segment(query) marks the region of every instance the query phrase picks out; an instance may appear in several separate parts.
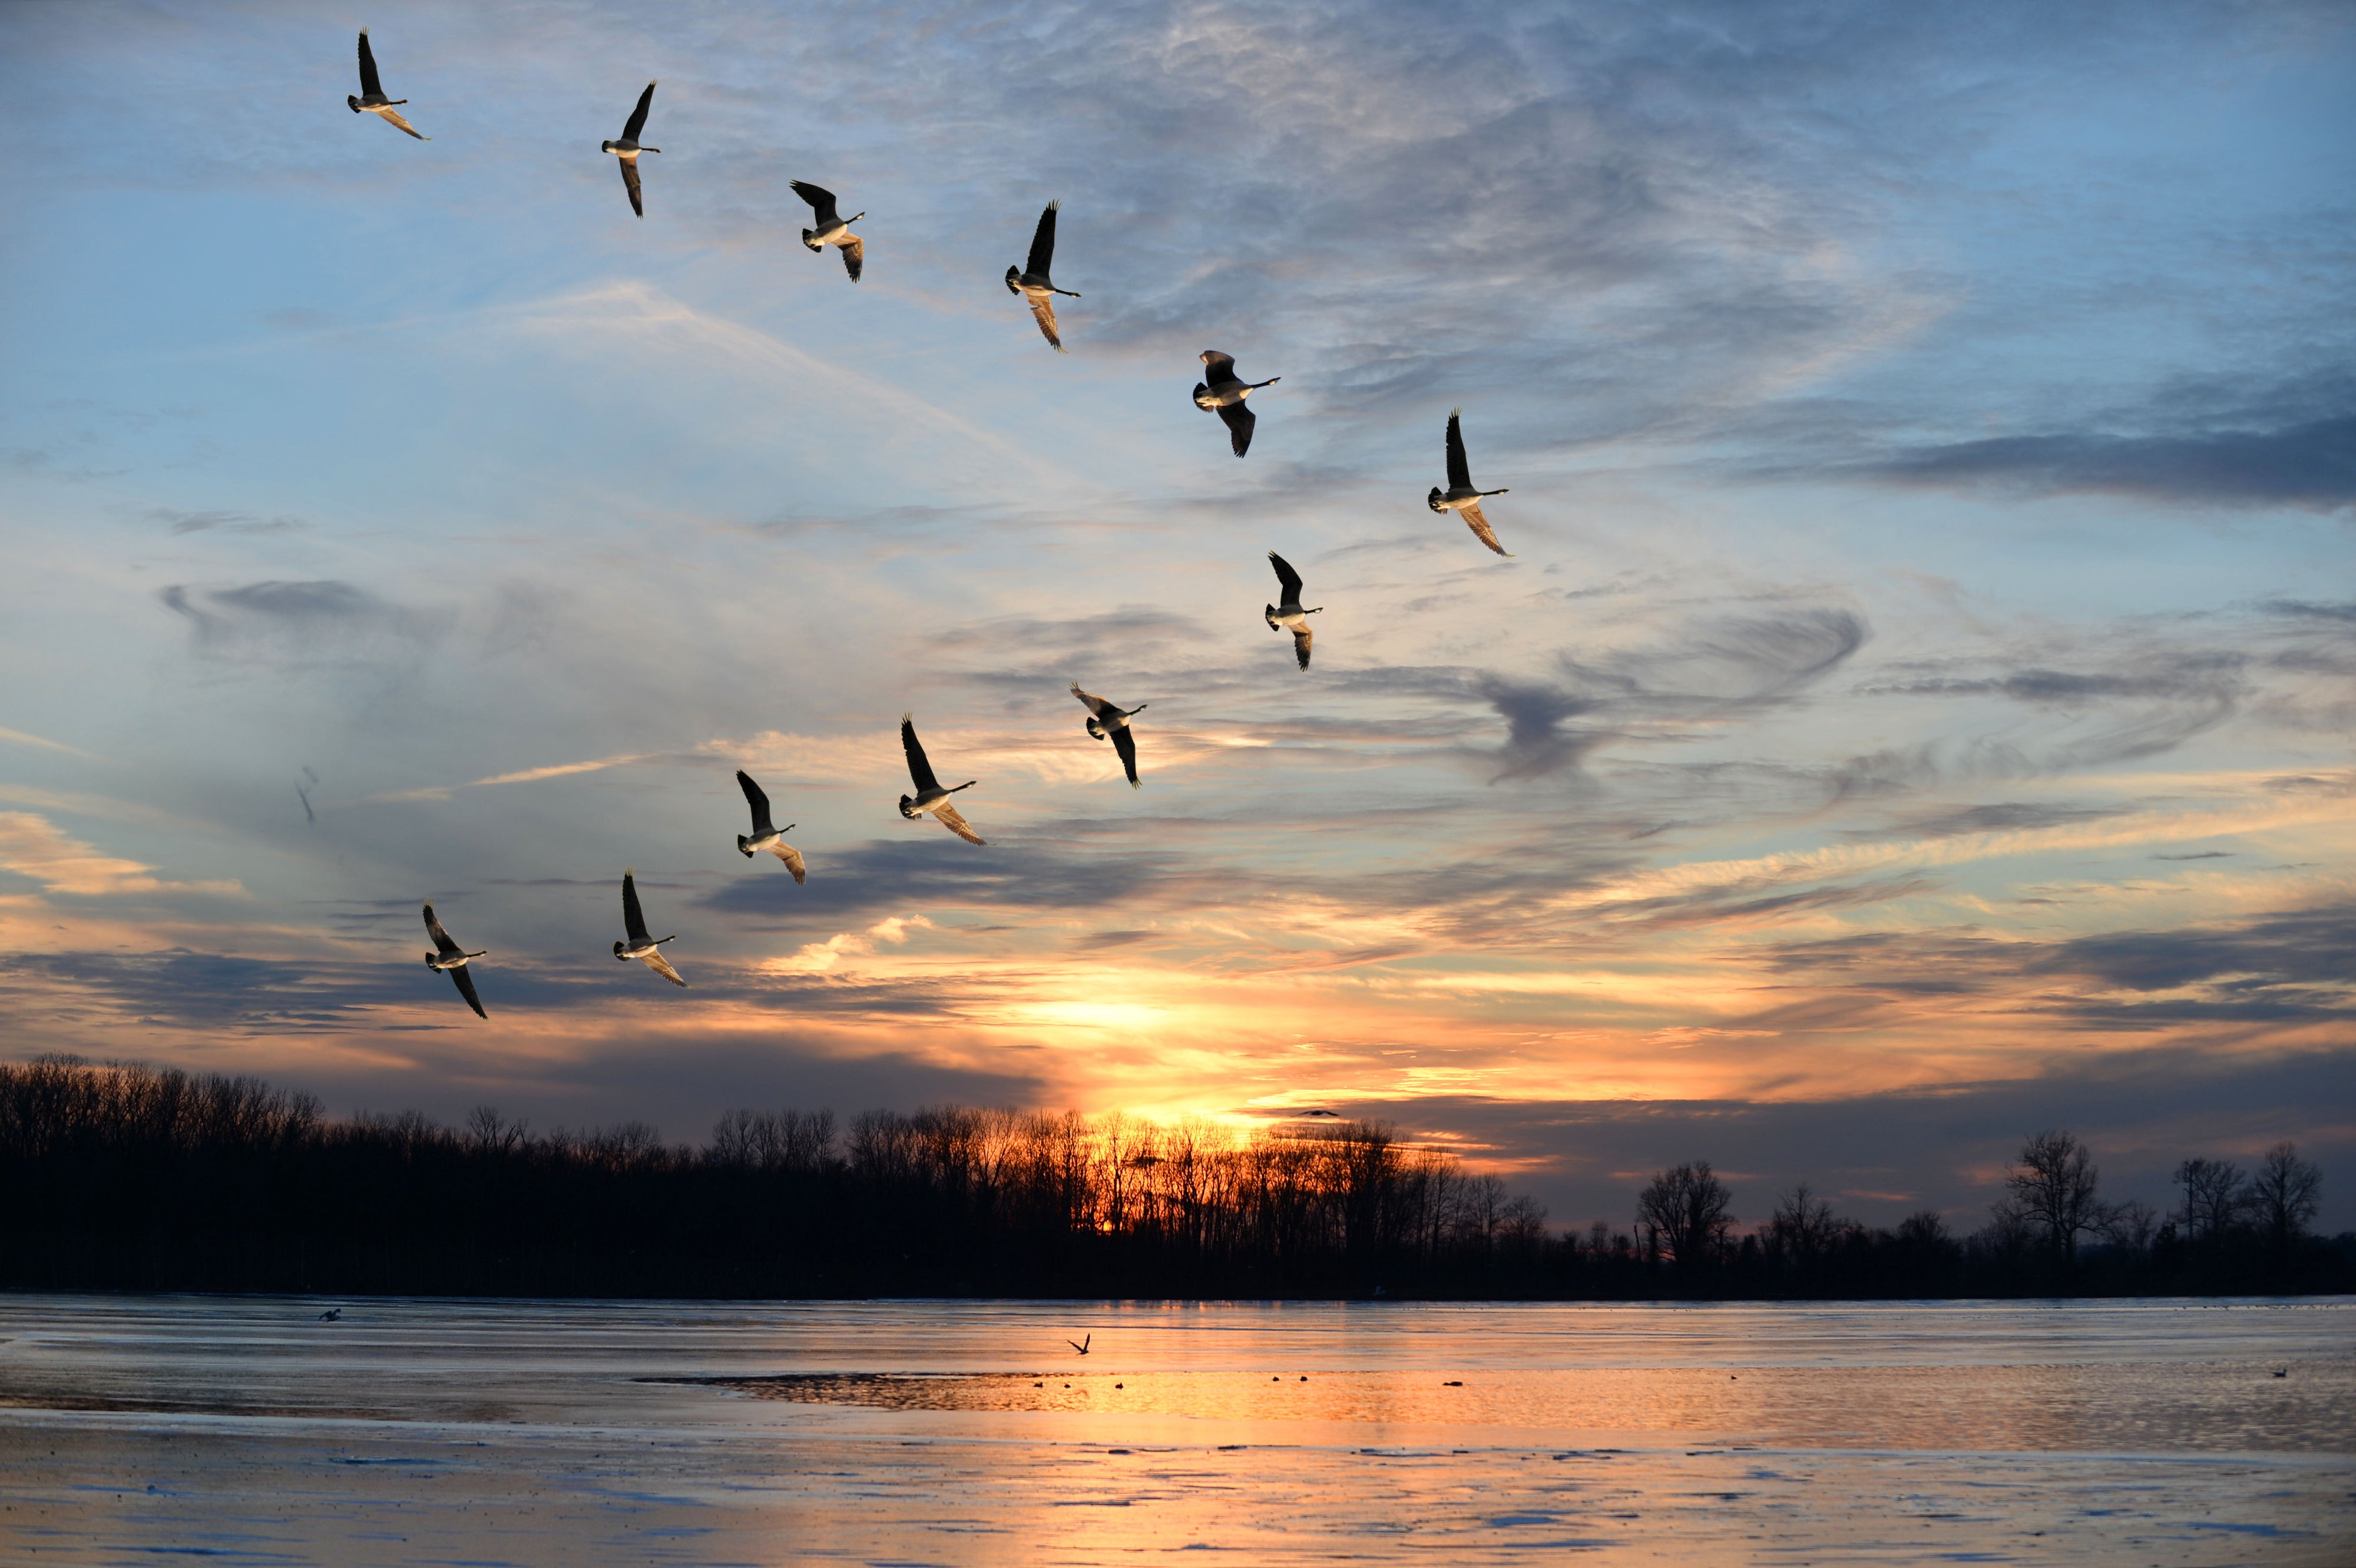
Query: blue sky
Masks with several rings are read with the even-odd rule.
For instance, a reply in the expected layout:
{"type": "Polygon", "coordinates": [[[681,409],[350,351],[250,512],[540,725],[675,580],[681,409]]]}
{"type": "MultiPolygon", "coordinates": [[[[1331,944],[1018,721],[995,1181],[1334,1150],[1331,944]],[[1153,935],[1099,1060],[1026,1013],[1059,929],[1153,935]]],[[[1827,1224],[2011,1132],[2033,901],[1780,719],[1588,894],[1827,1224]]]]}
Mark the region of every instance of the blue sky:
{"type": "Polygon", "coordinates": [[[998,6],[977,8],[66,5],[0,10],[17,174],[0,309],[14,394],[1,410],[0,904],[10,1047],[270,1073],[348,1106],[501,1107],[549,1124],[645,1117],[686,1138],[730,1106],[972,1100],[1261,1120],[1312,1105],[1385,1117],[1514,1174],[1569,1222],[1622,1215],[1634,1172],[1713,1156],[1756,1214],[1804,1176],[1868,1219],[1937,1206],[1968,1225],[2020,1133],[2062,1122],[2093,1139],[2117,1193],[2160,1202],[2175,1160],[2297,1140],[2327,1164],[2330,1223],[2350,1224],[2351,906],[2356,903],[2356,361],[2351,355],[2356,30],[2337,6],[998,6]],[[989,849],[898,819],[900,712],[911,709],[989,849]],[[1507,562],[1423,504],[1456,404],[1507,562]],[[1060,197],[1061,357],[998,280],[1060,197]],[[760,776],[812,866],[807,887],[736,855],[738,765],[760,776]],[[692,992],[611,963],[622,865],[634,864],[692,992]],[[1213,346],[1269,388],[1247,460],[1185,396],[1213,346]],[[865,280],[800,247],[799,177],[868,211],[865,280]],[[1308,675],[1260,622],[1274,548],[1326,606],[1308,675]],[[485,961],[486,1027],[417,961],[423,897],[485,961]],[[1069,680],[1148,711],[1139,792],[1081,729],[1069,680]],[[360,23],[425,144],[344,109],[360,23]],[[642,222],[598,149],[657,77],[642,222]]]}

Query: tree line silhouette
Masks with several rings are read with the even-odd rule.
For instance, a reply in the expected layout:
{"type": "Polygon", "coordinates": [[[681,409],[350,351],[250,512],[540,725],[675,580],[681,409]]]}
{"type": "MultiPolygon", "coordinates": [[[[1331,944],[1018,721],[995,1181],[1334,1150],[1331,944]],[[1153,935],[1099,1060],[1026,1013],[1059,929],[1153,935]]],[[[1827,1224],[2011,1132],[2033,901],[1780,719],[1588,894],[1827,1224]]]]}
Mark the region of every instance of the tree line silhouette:
{"type": "Polygon", "coordinates": [[[705,1297],[895,1294],[1642,1298],[2345,1289],[2356,1276],[2356,1238],[2309,1238],[2320,1176],[2285,1144],[2252,1176],[2222,1161],[2188,1160],[2182,1219],[2100,1202],[2093,1163],[2067,1133],[2033,1137],[1989,1226],[1960,1240],[1927,1210],[1886,1231],[1843,1219],[1804,1187],[1783,1196],[1768,1221],[1738,1235],[1730,1189],[1704,1162],[1663,1170],[1638,1195],[1633,1225],[1558,1232],[1537,1203],[1446,1152],[1403,1142],[1380,1122],[1312,1122],[1266,1129],[1240,1141],[1215,1123],[945,1106],[909,1112],[730,1112],[702,1146],[665,1143],[646,1124],[539,1132],[484,1106],[454,1129],[414,1112],[327,1119],[314,1098],[259,1080],[49,1056],[0,1069],[0,1285],[16,1288],[705,1297]]]}

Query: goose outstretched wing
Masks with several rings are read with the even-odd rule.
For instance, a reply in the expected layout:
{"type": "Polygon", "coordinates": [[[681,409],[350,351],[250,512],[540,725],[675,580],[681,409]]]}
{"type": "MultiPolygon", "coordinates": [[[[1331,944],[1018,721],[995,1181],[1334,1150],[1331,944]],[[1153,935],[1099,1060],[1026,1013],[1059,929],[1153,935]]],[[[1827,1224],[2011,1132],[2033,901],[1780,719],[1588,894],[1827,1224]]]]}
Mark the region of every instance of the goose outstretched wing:
{"type": "Polygon", "coordinates": [[[617,158],[629,201],[635,214],[642,219],[644,215],[641,181],[637,160],[631,157],[617,158]]]}
{"type": "Polygon", "coordinates": [[[1034,319],[1046,340],[1057,352],[1066,352],[1061,343],[1051,295],[1039,295],[1032,298],[1029,303],[1034,319]]]}
{"type": "Polygon", "coordinates": [[[1236,380],[1233,356],[1218,350],[1204,350],[1199,357],[1206,368],[1205,380],[1213,386],[1236,380]]]}
{"type": "Polygon", "coordinates": [[[754,836],[762,836],[773,832],[770,802],[765,792],[747,773],[740,769],[735,776],[750,808],[754,836]]]}
{"type": "Polygon", "coordinates": [[[912,714],[904,714],[900,734],[912,780],[919,793],[938,789],[938,782],[914,728],[912,714]]]}
{"type": "Polygon", "coordinates": [[[367,28],[361,28],[358,40],[358,59],[362,99],[384,97],[367,28]]]}
{"type": "Polygon", "coordinates": [[[423,909],[423,922],[441,956],[449,956],[462,950],[438,921],[431,903],[426,903],[423,909]]]}
{"type": "Polygon", "coordinates": [[[642,944],[650,939],[635,885],[634,869],[626,869],[622,890],[626,933],[631,945],[642,944]]]}
{"type": "Polygon", "coordinates": [[[1050,275],[1055,237],[1056,220],[1061,200],[1054,200],[1047,204],[1040,216],[1029,251],[1025,270],[1028,274],[1044,282],[1050,275]]]}
{"type": "Polygon", "coordinates": [[[944,802],[936,809],[935,813],[945,826],[960,837],[977,845],[983,845],[987,843],[969,826],[953,806],[944,802]]]}
{"type": "Polygon", "coordinates": [[[1491,550],[1503,556],[1510,556],[1511,553],[1505,551],[1476,503],[1464,505],[1459,509],[1460,514],[1475,536],[1491,550]]]}
{"type": "Polygon", "coordinates": [[[1111,739],[1122,763],[1128,780],[1133,788],[1141,787],[1137,768],[1137,748],[1134,732],[1127,725],[1111,729],[1111,739]]]}
{"type": "Polygon", "coordinates": [[[1449,485],[1452,489],[1472,489],[1472,482],[1469,477],[1469,467],[1461,434],[1461,408],[1452,411],[1448,421],[1446,437],[1446,456],[1449,485]]]}
{"type": "Polygon", "coordinates": [[[650,81],[642,93],[626,125],[622,139],[626,141],[636,142],[639,139],[647,120],[657,83],[650,81]]]}
{"type": "Polygon", "coordinates": [[[1256,415],[1245,403],[1239,402],[1218,406],[1217,413],[1231,434],[1231,445],[1234,454],[1240,458],[1247,455],[1256,426],[1256,415]]]}
{"type": "Polygon", "coordinates": [[[659,950],[651,950],[639,955],[648,967],[682,988],[686,987],[688,983],[659,950]]]}
{"type": "Polygon", "coordinates": [[[1113,706],[1104,699],[1087,693],[1074,681],[1070,688],[1074,695],[1096,716],[1101,719],[1108,716],[1108,710],[1113,706]]]}
{"type": "Polygon", "coordinates": [[[806,865],[803,857],[798,851],[782,843],[770,845],[771,852],[782,861],[792,875],[797,884],[800,885],[806,883],[806,865]]]}
{"type": "Polygon", "coordinates": [[[1304,671],[1310,668],[1313,633],[1305,627],[1293,632],[1293,641],[1299,668],[1304,671]]]}
{"type": "Polygon", "coordinates": [[[462,965],[446,970],[463,998],[477,1015],[487,1019],[487,1015],[478,997],[469,969],[462,965]]]}
{"type": "Polygon", "coordinates": [[[1299,604],[1302,589],[1302,581],[1299,575],[1281,556],[1270,551],[1268,556],[1279,579],[1282,597],[1280,602],[1287,605],[1299,604]]]}
{"type": "Polygon", "coordinates": [[[375,111],[380,117],[416,139],[428,140],[394,110],[391,108],[382,108],[375,111]]]}
{"type": "Polygon", "coordinates": [[[834,224],[838,219],[836,197],[830,191],[800,180],[792,180],[789,184],[794,192],[812,207],[818,227],[822,230],[834,224]]]}
{"type": "Polygon", "coordinates": [[[861,279],[863,267],[863,241],[852,236],[841,249],[849,279],[856,285],[861,279]]]}

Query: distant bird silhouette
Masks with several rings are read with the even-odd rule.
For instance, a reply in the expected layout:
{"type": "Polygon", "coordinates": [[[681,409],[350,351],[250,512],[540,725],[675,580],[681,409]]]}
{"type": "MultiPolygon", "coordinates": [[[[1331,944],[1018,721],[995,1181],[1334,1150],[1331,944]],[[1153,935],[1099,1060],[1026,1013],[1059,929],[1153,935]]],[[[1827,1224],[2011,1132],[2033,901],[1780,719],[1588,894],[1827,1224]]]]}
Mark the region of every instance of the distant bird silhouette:
{"type": "Polygon", "coordinates": [[[358,54],[361,92],[359,96],[348,95],[348,104],[354,113],[372,113],[417,139],[431,140],[416,131],[404,118],[394,112],[394,106],[407,103],[408,100],[390,100],[382,90],[367,28],[363,27],[358,36],[358,54]]]}
{"type": "Polygon", "coordinates": [[[815,252],[829,245],[840,246],[850,280],[855,284],[861,280],[863,264],[863,241],[849,231],[849,224],[866,216],[863,211],[846,220],[838,216],[837,198],[830,191],[800,180],[789,181],[792,190],[813,208],[816,228],[801,230],[802,240],[807,248],[815,252]]]}
{"type": "Polygon", "coordinates": [[[1080,1355],[1085,1356],[1089,1353],[1089,1347],[1092,1343],[1092,1333],[1084,1336],[1084,1340],[1080,1342],[1066,1341],[1080,1355]]]}
{"type": "Polygon", "coordinates": [[[658,82],[649,81],[627,121],[621,138],[601,142],[601,151],[616,156],[633,211],[642,220],[644,213],[640,177],[637,160],[642,152],[660,153],[660,148],[641,145],[639,142],[658,82]]]}
{"type": "Polygon", "coordinates": [[[1281,603],[1265,607],[1265,619],[1271,629],[1289,628],[1292,633],[1299,668],[1305,671],[1310,666],[1313,637],[1306,622],[1307,615],[1321,613],[1323,607],[1304,609],[1301,602],[1302,587],[1301,578],[1282,557],[1270,551],[1269,556],[1280,582],[1281,603]]]}
{"type": "Polygon", "coordinates": [[[1198,408],[1216,412],[1229,430],[1233,452],[1239,459],[1248,451],[1257,418],[1244,404],[1250,392],[1276,383],[1280,376],[1259,383],[1244,383],[1235,373],[1233,357],[1219,350],[1206,349],[1199,357],[1206,368],[1205,379],[1194,389],[1193,399],[1198,408]]]}
{"type": "Polygon", "coordinates": [[[428,967],[449,974],[461,995],[478,1016],[487,1017],[466,966],[471,959],[487,955],[487,950],[473,952],[464,951],[438,922],[430,901],[423,906],[423,921],[437,950],[424,956],[428,967]]]}
{"type": "Polygon", "coordinates": [[[753,834],[737,836],[736,842],[741,853],[749,859],[764,849],[776,855],[789,870],[798,885],[806,882],[806,866],[801,854],[783,842],[783,832],[791,831],[796,824],[788,823],[783,831],[773,827],[769,800],[752,778],[741,769],[735,775],[750,807],[753,834]]]}
{"type": "Polygon", "coordinates": [[[1060,200],[1049,201],[1039,218],[1025,265],[1019,269],[1010,264],[1004,278],[1010,292],[1024,296],[1045,339],[1057,352],[1065,352],[1058,333],[1052,300],[1058,294],[1076,298],[1081,297],[1077,293],[1055,287],[1050,275],[1060,200]]]}
{"type": "Polygon", "coordinates": [[[622,891],[626,942],[616,941],[612,947],[616,961],[641,960],[651,969],[682,988],[688,984],[659,950],[659,946],[676,940],[675,935],[659,939],[650,938],[635,885],[634,868],[626,868],[622,891]]]}
{"type": "Polygon", "coordinates": [[[1108,701],[1084,692],[1075,681],[1071,685],[1072,693],[1089,710],[1091,715],[1085,723],[1086,732],[1094,739],[1110,738],[1121,761],[1128,779],[1133,789],[1141,787],[1137,768],[1135,738],[1128,720],[1151,703],[1141,703],[1137,709],[1123,710],[1108,701]]]}
{"type": "Polygon", "coordinates": [[[317,1321],[329,1322],[340,1321],[341,1316],[340,1308],[328,1310],[318,1315],[317,1321]]]}
{"type": "Polygon", "coordinates": [[[1461,407],[1451,412],[1446,429],[1446,460],[1449,487],[1444,492],[1436,487],[1430,491],[1427,503],[1436,514],[1456,510],[1477,538],[1497,554],[1508,556],[1483,516],[1478,503],[1483,497],[1510,493],[1507,489],[1483,491],[1473,487],[1469,475],[1469,466],[1461,435],[1461,407]]]}
{"type": "Polygon", "coordinates": [[[916,793],[915,797],[902,796],[899,801],[900,813],[910,821],[929,812],[961,838],[979,846],[985,843],[948,801],[949,795],[975,786],[976,779],[946,789],[940,786],[914,729],[912,714],[905,714],[900,732],[906,761],[916,793]]]}

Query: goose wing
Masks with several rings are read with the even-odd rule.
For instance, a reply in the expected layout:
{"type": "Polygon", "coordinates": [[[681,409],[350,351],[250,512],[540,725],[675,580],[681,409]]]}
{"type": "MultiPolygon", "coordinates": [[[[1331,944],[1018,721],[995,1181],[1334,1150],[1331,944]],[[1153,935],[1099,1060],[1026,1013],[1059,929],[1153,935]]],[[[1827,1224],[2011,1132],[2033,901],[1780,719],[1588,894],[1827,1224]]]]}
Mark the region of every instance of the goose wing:
{"type": "Polygon", "coordinates": [[[1256,416],[1245,403],[1238,402],[1219,406],[1216,412],[1230,432],[1233,453],[1240,458],[1247,455],[1256,425],[1256,416]]]}
{"type": "Polygon", "coordinates": [[[837,222],[838,213],[835,196],[830,191],[800,180],[793,180],[788,183],[796,194],[812,206],[817,224],[821,230],[837,222]]]}
{"type": "Polygon", "coordinates": [[[1302,581],[1299,575],[1281,556],[1270,551],[1269,556],[1280,583],[1282,596],[1281,603],[1288,605],[1299,605],[1302,589],[1302,581]]]}
{"type": "Polygon", "coordinates": [[[650,938],[635,886],[634,869],[626,869],[623,884],[623,904],[626,936],[632,945],[644,943],[650,938]]]}
{"type": "Polygon", "coordinates": [[[748,774],[740,769],[735,776],[750,808],[754,836],[765,835],[774,831],[769,800],[766,794],[748,774]]]}
{"type": "Polygon", "coordinates": [[[855,284],[861,280],[863,265],[863,241],[852,235],[841,248],[849,279],[855,284]]]}
{"type": "Polygon", "coordinates": [[[363,99],[384,96],[367,29],[362,27],[358,38],[358,61],[363,99]]]}
{"type": "Polygon", "coordinates": [[[1141,786],[1137,770],[1137,746],[1133,730],[1126,725],[1111,729],[1110,734],[1116,750],[1119,757],[1129,781],[1134,789],[1141,786]]]}
{"type": "Polygon", "coordinates": [[[626,125],[622,139],[635,143],[639,139],[648,117],[657,83],[650,81],[642,93],[626,125]]]}
{"type": "Polygon", "coordinates": [[[1236,380],[1233,356],[1217,350],[1204,350],[1199,357],[1206,368],[1205,381],[1213,385],[1236,380]]]}
{"type": "Polygon", "coordinates": [[[617,158],[629,201],[635,214],[642,219],[644,212],[640,175],[636,158],[630,157],[617,158]]]}
{"type": "Polygon", "coordinates": [[[1074,695],[1096,716],[1101,719],[1108,716],[1108,710],[1113,706],[1106,700],[1087,693],[1074,681],[1070,688],[1074,695]]]}
{"type": "Polygon", "coordinates": [[[1066,352],[1061,343],[1051,296],[1042,295],[1033,297],[1030,301],[1031,310],[1043,335],[1052,347],[1058,352],[1066,352]]]}
{"type": "Polygon", "coordinates": [[[487,1015],[478,997],[469,969],[463,965],[444,971],[450,975],[462,997],[477,1015],[487,1019],[487,1015]]]}
{"type": "Polygon", "coordinates": [[[982,845],[987,843],[975,832],[953,806],[944,802],[936,809],[935,813],[945,826],[963,839],[977,845],[982,845]]]}
{"type": "Polygon", "coordinates": [[[1458,508],[1462,517],[1475,536],[1492,551],[1503,556],[1510,556],[1511,553],[1505,551],[1482,512],[1476,501],[1458,508]]]}
{"type": "Polygon", "coordinates": [[[1299,669],[1305,671],[1310,668],[1313,634],[1305,627],[1293,632],[1293,640],[1299,669]]]}
{"type": "Polygon", "coordinates": [[[1060,199],[1047,203],[1039,219],[1029,251],[1025,271],[1031,276],[1045,281],[1050,275],[1060,199]]]}
{"type": "Polygon", "coordinates": [[[914,728],[912,714],[904,714],[901,729],[901,737],[912,780],[919,793],[938,789],[938,782],[914,728]]]}
{"type": "Polygon", "coordinates": [[[439,922],[430,903],[426,903],[423,908],[423,922],[440,955],[450,955],[462,950],[439,922]]]}
{"type": "Polygon", "coordinates": [[[659,950],[650,950],[639,956],[648,967],[682,988],[686,987],[688,983],[659,950]]]}
{"type": "Polygon", "coordinates": [[[791,846],[780,843],[770,845],[771,851],[780,859],[790,872],[797,884],[800,885],[806,883],[806,865],[803,856],[791,846]]]}
{"type": "Polygon", "coordinates": [[[381,108],[376,111],[380,116],[402,131],[420,140],[431,140],[414,130],[413,126],[391,108],[381,108]]]}
{"type": "Polygon", "coordinates": [[[1472,482],[1469,477],[1469,467],[1461,434],[1461,408],[1452,411],[1448,421],[1446,435],[1446,458],[1449,485],[1452,489],[1472,489],[1472,482]]]}

